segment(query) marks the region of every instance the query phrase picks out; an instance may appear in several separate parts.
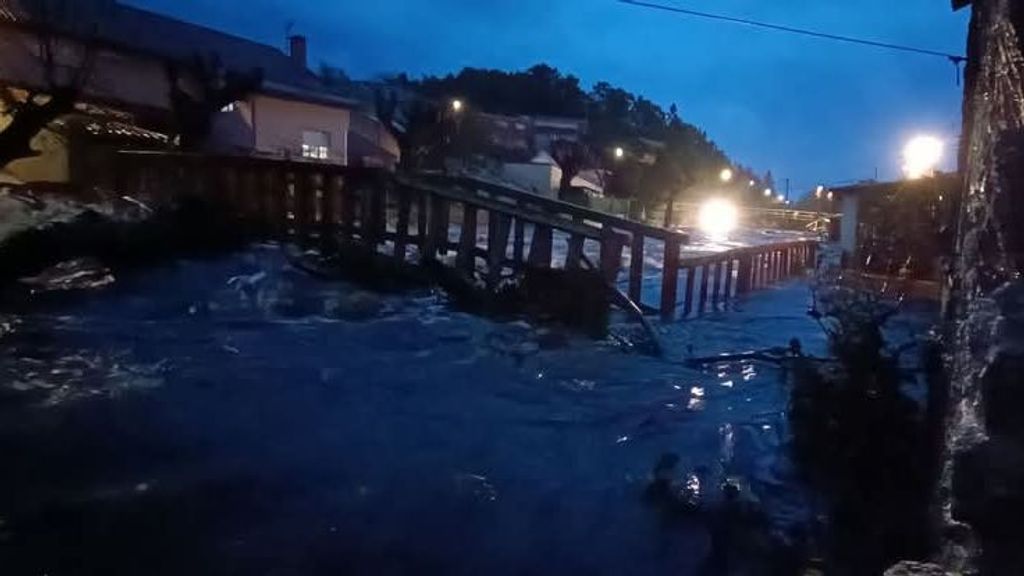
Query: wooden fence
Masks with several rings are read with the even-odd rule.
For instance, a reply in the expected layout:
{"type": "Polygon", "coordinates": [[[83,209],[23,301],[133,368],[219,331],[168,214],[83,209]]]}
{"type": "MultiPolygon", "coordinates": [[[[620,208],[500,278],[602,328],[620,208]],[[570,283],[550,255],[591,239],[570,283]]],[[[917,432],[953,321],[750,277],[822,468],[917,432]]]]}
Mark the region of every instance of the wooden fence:
{"type": "Polygon", "coordinates": [[[265,234],[329,253],[342,244],[354,245],[411,264],[427,259],[439,260],[468,273],[481,271],[488,284],[495,287],[506,274],[528,268],[598,269],[608,284],[614,286],[621,272],[623,250],[629,246],[628,298],[645,309],[669,319],[676,317],[680,270],[686,272],[685,311],[689,312],[795,274],[813,262],[814,244],[803,242],[742,249],[700,258],[681,259],[681,247],[690,240],[687,235],[479,180],[437,174],[403,178],[378,169],[352,168],[325,164],[253,158],[151,153],[124,153],[119,156],[112,185],[121,193],[159,198],[180,194],[183,190],[225,203],[244,221],[256,224],[265,234]],[[645,247],[648,239],[663,243],[664,258],[660,301],[657,306],[642,306],[645,247]],[[564,260],[556,262],[555,241],[567,242],[564,260]],[[701,286],[694,286],[698,270],[703,270],[701,286]],[[595,263],[586,255],[598,253],[595,263]]]}

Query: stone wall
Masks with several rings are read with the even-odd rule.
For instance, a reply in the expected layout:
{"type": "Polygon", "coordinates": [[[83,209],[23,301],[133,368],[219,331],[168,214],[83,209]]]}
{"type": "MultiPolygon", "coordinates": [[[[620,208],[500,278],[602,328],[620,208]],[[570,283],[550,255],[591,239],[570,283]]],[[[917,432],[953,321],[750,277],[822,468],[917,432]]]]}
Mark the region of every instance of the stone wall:
{"type": "Polygon", "coordinates": [[[951,388],[947,440],[950,456],[944,473],[942,498],[947,529],[946,563],[954,570],[992,574],[1024,574],[1024,279],[1020,276],[1024,268],[1024,3],[1019,0],[974,0],[969,43],[961,163],[965,178],[965,193],[961,202],[956,256],[953,261],[948,341],[951,388]]]}

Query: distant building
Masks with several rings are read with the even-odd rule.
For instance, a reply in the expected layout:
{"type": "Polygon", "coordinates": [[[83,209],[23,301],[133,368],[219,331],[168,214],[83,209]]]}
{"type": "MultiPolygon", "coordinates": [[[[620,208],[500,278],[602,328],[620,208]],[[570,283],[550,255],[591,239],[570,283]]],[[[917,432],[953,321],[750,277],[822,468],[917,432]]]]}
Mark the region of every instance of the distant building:
{"type": "Polygon", "coordinates": [[[914,180],[881,183],[871,182],[831,189],[841,213],[838,239],[847,267],[888,276],[899,276],[925,280],[937,280],[942,272],[941,259],[950,255],[954,206],[962,188],[962,175],[953,173],[914,180]]]}
{"type": "Polygon", "coordinates": [[[529,156],[533,151],[546,150],[546,148],[535,148],[533,144],[534,130],[532,119],[527,116],[512,116],[484,113],[478,113],[477,118],[487,143],[489,147],[500,150],[529,156]]]}
{"type": "MultiPolygon", "coordinates": [[[[260,69],[265,77],[261,88],[243,101],[228,104],[216,119],[210,145],[216,151],[341,164],[348,164],[351,111],[356,103],[328,91],[307,67],[307,40],[301,36],[290,37],[288,52],[257,42],[109,0],[83,0],[66,3],[74,11],[72,27],[54,26],[38,17],[46,0],[0,0],[0,82],[25,89],[44,89],[37,31],[41,28],[59,38],[67,54],[92,52],[93,70],[82,96],[88,104],[103,106],[130,114],[135,125],[159,132],[171,130],[170,82],[167,67],[171,62],[181,69],[186,90],[199,88],[190,74],[190,65],[198,57],[219,59],[225,70],[243,72],[260,69]]],[[[67,178],[68,174],[53,174],[51,179],[67,178]]],[[[18,166],[11,169],[17,176],[18,166]]]]}
{"type": "Polygon", "coordinates": [[[536,116],[531,117],[533,145],[536,150],[550,150],[553,142],[560,140],[576,142],[581,142],[587,134],[588,124],[585,119],[560,117],[536,116]]]}

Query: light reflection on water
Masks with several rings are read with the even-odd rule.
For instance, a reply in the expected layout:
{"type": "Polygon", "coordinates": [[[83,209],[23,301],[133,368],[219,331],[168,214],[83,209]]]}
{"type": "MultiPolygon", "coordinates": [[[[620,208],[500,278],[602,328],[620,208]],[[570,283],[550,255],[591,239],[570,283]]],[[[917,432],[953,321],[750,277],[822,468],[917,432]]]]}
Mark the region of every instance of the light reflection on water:
{"type": "MultiPolygon", "coordinates": [[[[204,565],[216,573],[248,568],[291,573],[430,573],[694,573],[707,550],[706,520],[700,513],[669,529],[639,499],[654,464],[665,451],[681,456],[679,485],[689,496],[714,503],[726,478],[744,485],[749,498],[762,502],[780,525],[800,523],[802,496],[779,453],[785,432],[785,396],[776,369],[725,363],[704,373],[628,352],[615,342],[595,342],[518,322],[501,324],[453,311],[432,294],[380,296],[337,283],[321,283],[287,268],[275,250],[264,248],[226,259],[168,265],[72,303],[21,315],[1,352],[0,460],[41,462],[24,473],[0,478],[0,513],[11,535],[0,541],[0,560],[41,569],[77,553],[47,510],[68,510],[89,528],[86,544],[99,554],[129,539],[137,555],[159,557],[163,540],[191,550],[166,568],[168,574],[204,565]],[[42,565],[27,560],[35,545],[53,552],[42,565]]],[[[815,325],[803,316],[806,289],[794,284],[758,295],[731,311],[663,328],[666,345],[679,357],[691,345],[700,355],[778,345],[797,335],[811,351],[822,345],[815,325]]]]}

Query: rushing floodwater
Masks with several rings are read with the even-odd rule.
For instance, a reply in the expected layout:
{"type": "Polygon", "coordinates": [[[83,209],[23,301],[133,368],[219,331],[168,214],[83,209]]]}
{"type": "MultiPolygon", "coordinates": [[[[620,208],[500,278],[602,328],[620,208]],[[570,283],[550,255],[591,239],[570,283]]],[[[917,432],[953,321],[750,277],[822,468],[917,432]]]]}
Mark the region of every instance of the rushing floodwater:
{"type": "MultiPolygon", "coordinates": [[[[455,312],[433,293],[378,296],[338,282],[324,283],[289,268],[277,249],[262,246],[238,255],[178,263],[140,273],[94,293],[3,319],[0,375],[0,572],[16,574],[695,574],[708,553],[719,484],[728,477],[741,483],[747,500],[761,502],[779,534],[806,521],[808,507],[782,456],[786,395],[779,370],[763,365],[724,365],[703,373],[630,352],[614,340],[596,342],[521,323],[499,323],[455,312]],[[665,451],[680,455],[679,480],[699,483],[705,510],[669,523],[641,498],[652,467],[665,451]]],[[[807,286],[798,282],[756,293],[729,311],[662,328],[665,344],[676,358],[782,345],[795,335],[810,351],[821,353],[825,339],[806,314],[807,286]]],[[[625,324],[614,331],[636,333],[625,324]]]]}

